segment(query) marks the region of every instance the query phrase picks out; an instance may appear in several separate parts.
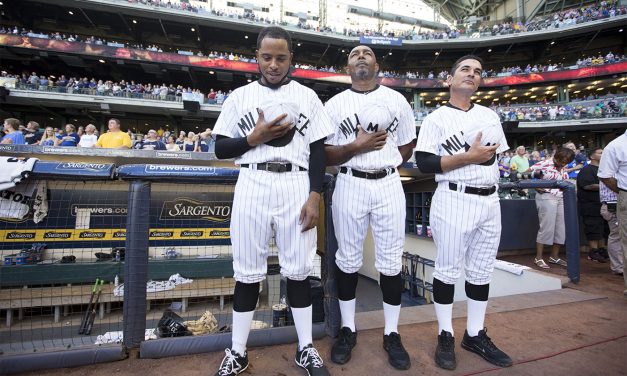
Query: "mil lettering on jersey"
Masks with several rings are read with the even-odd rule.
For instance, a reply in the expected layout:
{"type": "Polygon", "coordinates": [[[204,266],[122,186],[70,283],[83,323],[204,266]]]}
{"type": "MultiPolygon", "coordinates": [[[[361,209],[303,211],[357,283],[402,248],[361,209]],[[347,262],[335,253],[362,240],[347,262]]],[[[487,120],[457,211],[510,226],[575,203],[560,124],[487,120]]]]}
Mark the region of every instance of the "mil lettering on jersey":
{"type": "Polygon", "coordinates": [[[250,134],[255,126],[256,122],[253,115],[252,111],[250,111],[241,118],[238,123],[238,126],[243,134],[246,136],[250,134]]]}
{"type": "Polygon", "coordinates": [[[351,117],[348,117],[340,123],[339,127],[341,131],[345,138],[347,138],[352,134],[357,132],[357,124],[359,124],[359,120],[357,115],[355,113],[355,124],[353,124],[351,117]]]}
{"type": "MultiPolygon", "coordinates": [[[[463,142],[459,139],[464,137],[458,137],[457,135],[453,135],[445,140],[446,141],[440,145],[444,148],[449,155],[457,154],[456,153],[463,149],[465,150],[465,141],[463,142]]],[[[460,132],[462,136],[463,136],[463,132],[460,132]]]]}

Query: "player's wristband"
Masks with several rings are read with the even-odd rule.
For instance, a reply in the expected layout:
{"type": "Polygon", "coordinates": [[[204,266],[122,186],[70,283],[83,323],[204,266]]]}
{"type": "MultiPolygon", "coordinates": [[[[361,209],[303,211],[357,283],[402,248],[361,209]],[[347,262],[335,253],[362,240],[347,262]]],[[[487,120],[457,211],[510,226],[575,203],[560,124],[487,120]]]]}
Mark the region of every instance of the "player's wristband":
{"type": "Polygon", "coordinates": [[[428,152],[416,151],[415,156],[417,166],[421,172],[426,173],[442,173],[441,160],[442,157],[428,152]]]}

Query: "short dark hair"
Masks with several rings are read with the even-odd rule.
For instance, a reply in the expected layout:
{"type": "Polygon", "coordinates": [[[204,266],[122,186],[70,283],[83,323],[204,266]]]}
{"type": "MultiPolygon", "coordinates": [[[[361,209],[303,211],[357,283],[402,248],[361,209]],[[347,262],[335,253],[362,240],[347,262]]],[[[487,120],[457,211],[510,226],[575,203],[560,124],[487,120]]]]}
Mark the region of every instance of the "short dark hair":
{"type": "Polygon", "coordinates": [[[115,118],[110,118],[109,121],[113,121],[117,123],[119,125],[121,125],[121,123],[119,119],[115,118]]]}
{"type": "Polygon", "coordinates": [[[257,41],[257,49],[259,49],[261,45],[263,39],[268,38],[279,39],[283,39],[287,41],[289,51],[292,52],[292,41],[291,37],[287,31],[280,27],[276,26],[270,26],[262,29],[258,36],[257,41]]]}
{"type": "Polygon", "coordinates": [[[569,163],[574,160],[575,154],[573,150],[571,149],[562,147],[557,150],[553,156],[554,161],[562,162],[560,163],[564,165],[565,165],[569,163]]]}
{"type": "Polygon", "coordinates": [[[469,59],[472,59],[478,61],[481,65],[483,68],[484,60],[479,57],[475,55],[469,54],[463,56],[456,60],[451,69],[450,74],[450,75],[454,75],[455,72],[457,68],[458,68],[462,61],[469,59]]]}
{"type": "Polygon", "coordinates": [[[13,130],[18,130],[18,129],[21,124],[20,120],[19,120],[15,118],[6,118],[4,121],[5,123],[13,128],[13,130]]]}

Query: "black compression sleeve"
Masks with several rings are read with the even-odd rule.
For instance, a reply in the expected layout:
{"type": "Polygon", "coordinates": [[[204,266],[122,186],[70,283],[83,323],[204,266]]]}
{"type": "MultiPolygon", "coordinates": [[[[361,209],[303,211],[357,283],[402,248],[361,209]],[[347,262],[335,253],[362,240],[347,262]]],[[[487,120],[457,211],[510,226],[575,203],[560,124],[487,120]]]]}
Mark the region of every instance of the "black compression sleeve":
{"type": "Polygon", "coordinates": [[[322,188],[326,165],[326,159],[324,143],[325,139],[321,139],[310,144],[309,168],[310,192],[321,192],[322,188]]]}
{"type": "Polygon", "coordinates": [[[442,157],[428,152],[417,151],[415,154],[416,163],[421,172],[426,173],[442,173],[441,160],[442,157]]]}
{"type": "Polygon", "coordinates": [[[225,136],[219,135],[216,137],[215,150],[215,154],[218,159],[228,159],[238,157],[242,155],[252,148],[248,143],[246,137],[232,138],[225,136]]]}

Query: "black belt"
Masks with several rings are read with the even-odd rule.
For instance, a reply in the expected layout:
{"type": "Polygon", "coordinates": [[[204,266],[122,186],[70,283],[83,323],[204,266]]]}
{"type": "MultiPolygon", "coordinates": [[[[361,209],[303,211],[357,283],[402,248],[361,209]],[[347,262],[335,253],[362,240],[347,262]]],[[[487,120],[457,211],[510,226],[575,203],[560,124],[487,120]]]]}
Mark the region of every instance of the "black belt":
{"type": "Polygon", "coordinates": [[[340,173],[348,174],[349,170],[350,169],[352,176],[367,179],[380,179],[392,174],[397,170],[394,168],[379,171],[375,172],[369,172],[361,171],[350,168],[345,167],[340,167],[340,173]]]}
{"type": "Polygon", "coordinates": [[[297,166],[290,163],[281,163],[267,162],[269,163],[245,164],[241,164],[240,167],[266,171],[279,173],[283,172],[300,171],[307,171],[307,169],[303,167],[297,166]]]}
{"type": "MultiPolygon", "coordinates": [[[[478,195],[483,196],[488,196],[496,192],[496,186],[493,186],[489,188],[481,188],[475,187],[465,186],[463,192],[465,193],[478,195]]],[[[458,185],[455,183],[449,182],[449,189],[455,191],[457,191],[458,185]]]]}

